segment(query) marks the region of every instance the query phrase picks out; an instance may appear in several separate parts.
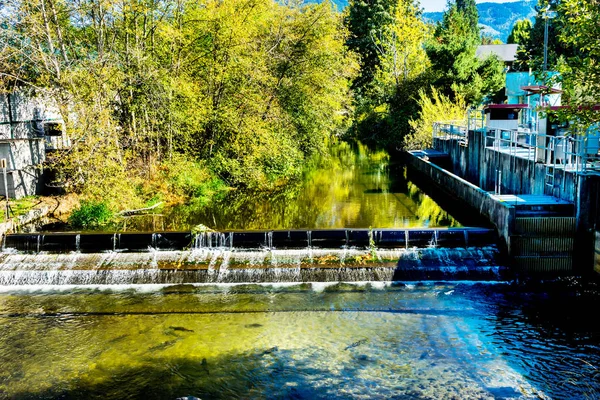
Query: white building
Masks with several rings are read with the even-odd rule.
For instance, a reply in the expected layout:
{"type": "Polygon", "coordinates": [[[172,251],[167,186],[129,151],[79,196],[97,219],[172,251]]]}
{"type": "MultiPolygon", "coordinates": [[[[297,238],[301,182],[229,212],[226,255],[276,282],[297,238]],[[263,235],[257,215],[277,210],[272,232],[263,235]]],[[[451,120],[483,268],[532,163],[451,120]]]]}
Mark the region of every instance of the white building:
{"type": "MultiPolygon", "coordinates": [[[[21,92],[0,94],[0,159],[6,160],[8,197],[17,199],[29,195],[40,194],[43,188],[43,165],[48,151],[69,147],[70,143],[64,131],[64,122],[54,101],[40,96],[30,96],[21,92]]],[[[0,195],[5,196],[4,182],[0,182],[0,195]]]]}

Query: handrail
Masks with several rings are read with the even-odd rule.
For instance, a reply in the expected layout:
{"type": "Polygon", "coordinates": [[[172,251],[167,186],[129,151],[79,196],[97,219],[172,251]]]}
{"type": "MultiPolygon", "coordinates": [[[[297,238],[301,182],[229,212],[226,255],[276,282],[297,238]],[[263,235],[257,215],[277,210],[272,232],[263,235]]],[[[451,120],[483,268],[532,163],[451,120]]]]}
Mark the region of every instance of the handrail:
{"type": "Polygon", "coordinates": [[[462,143],[466,144],[468,141],[468,131],[467,127],[464,123],[464,121],[450,121],[448,122],[434,122],[433,127],[433,138],[448,139],[458,139],[462,143]]]}
{"type": "Polygon", "coordinates": [[[461,144],[468,144],[468,131],[485,131],[485,118],[483,110],[475,109],[469,109],[465,120],[438,121],[433,123],[433,138],[448,139],[458,139],[461,144]]]}
{"type": "Polygon", "coordinates": [[[578,173],[600,170],[600,135],[572,136],[555,136],[520,130],[495,129],[491,128],[486,129],[485,146],[500,152],[507,153],[514,157],[519,157],[542,162],[547,165],[560,166],[578,173]]]}

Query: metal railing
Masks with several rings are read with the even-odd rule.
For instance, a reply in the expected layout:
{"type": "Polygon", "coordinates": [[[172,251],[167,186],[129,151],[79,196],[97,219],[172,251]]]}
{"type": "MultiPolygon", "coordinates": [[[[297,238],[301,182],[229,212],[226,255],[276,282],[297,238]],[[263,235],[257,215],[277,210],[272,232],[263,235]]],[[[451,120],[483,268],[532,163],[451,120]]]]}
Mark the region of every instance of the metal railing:
{"type": "Polygon", "coordinates": [[[433,138],[446,139],[458,139],[459,143],[466,145],[468,144],[468,131],[485,132],[485,118],[483,110],[473,109],[469,109],[467,112],[467,116],[466,120],[442,121],[435,122],[433,125],[433,138]]]}
{"type": "Polygon", "coordinates": [[[512,156],[543,163],[554,167],[581,173],[592,171],[600,171],[600,134],[580,136],[554,136],[521,130],[486,129],[485,146],[499,152],[506,153],[512,156]]]}
{"type": "Polygon", "coordinates": [[[457,140],[461,145],[468,146],[468,130],[467,126],[464,121],[449,121],[447,122],[435,122],[433,125],[433,138],[441,139],[446,140],[453,139],[457,140]]]}
{"type": "Polygon", "coordinates": [[[469,109],[467,113],[467,127],[469,131],[481,132],[485,132],[485,115],[483,110],[479,109],[469,109]]]}

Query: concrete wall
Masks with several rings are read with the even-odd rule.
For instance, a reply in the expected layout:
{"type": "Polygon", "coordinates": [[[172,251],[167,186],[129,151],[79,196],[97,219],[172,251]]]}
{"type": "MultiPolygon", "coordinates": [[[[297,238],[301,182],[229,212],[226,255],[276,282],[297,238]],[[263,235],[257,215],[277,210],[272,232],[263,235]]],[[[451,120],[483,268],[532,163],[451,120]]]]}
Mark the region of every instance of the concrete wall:
{"type": "Polygon", "coordinates": [[[600,176],[590,174],[580,176],[577,194],[576,211],[577,227],[575,247],[575,267],[590,265],[597,256],[588,249],[595,249],[594,243],[596,242],[595,234],[600,224],[600,176]]]}
{"type": "Polygon", "coordinates": [[[594,265],[594,271],[600,274],[600,231],[595,231],[595,238],[594,265]]]}
{"type": "Polygon", "coordinates": [[[515,209],[509,205],[494,200],[489,193],[481,189],[475,185],[450,172],[445,170],[434,164],[410,154],[407,159],[409,166],[429,177],[435,184],[449,195],[468,206],[477,211],[495,225],[497,230],[505,245],[509,242],[509,238],[514,228],[515,213],[515,209]]]}
{"type": "Polygon", "coordinates": [[[32,139],[30,140],[14,140],[12,141],[0,142],[0,159],[5,158],[7,161],[7,166],[8,170],[19,170],[34,165],[42,164],[45,160],[45,147],[43,139],[32,139]]]}
{"type": "Polygon", "coordinates": [[[483,133],[470,131],[468,136],[470,144],[466,147],[461,145],[457,139],[434,139],[434,148],[449,155],[452,161],[452,172],[486,191],[494,191],[497,177],[497,170],[501,171],[501,194],[518,194],[553,195],[567,201],[576,202],[578,179],[576,174],[558,169],[555,172],[554,188],[546,186],[546,165],[532,161],[515,157],[485,147],[485,138],[483,133]]]}
{"type": "MultiPolygon", "coordinates": [[[[19,170],[7,171],[7,183],[9,198],[18,199],[27,196],[35,195],[40,193],[42,189],[42,170],[34,166],[30,166],[19,170]]],[[[0,173],[0,196],[5,196],[4,185],[2,173],[0,173]]]]}
{"type": "MultiPolygon", "coordinates": [[[[26,91],[7,94],[0,94],[0,159],[6,159],[8,172],[8,195],[13,198],[18,198],[30,195],[39,194],[42,187],[41,180],[42,176],[41,165],[45,161],[46,151],[69,147],[70,143],[64,132],[64,123],[62,136],[45,136],[44,123],[49,121],[62,122],[62,118],[56,103],[51,97],[42,95],[35,95],[26,91]]],[[[0,181],[0,195],[5,196],[4,183],[0,181]]]]}
{"type": "MultiPolygon", "coordinates": [[[[555,170],[554,187],[546,185],[546,165],[529,160],[515,157],[486,148],[483,133],[469,132],[469,147],[462,146],[457,139],[434,139],[434,148],[450,155],[452,172],[478,186],[483,193],[494,191],[496,183],[497,170],[501,170],[501,194],[512,194],[552,195],[575,204],[576,214],[576,230],[573,241],[572,260],[572,273],[586,273],[591,270],[590,266],[596,261],[596,265],[600,265],[599,257],[593,253],[596,228],[600,225],[600,176],[593,174],[577,174],[558,169],[555,170]]],[[[494,210],[486,210],[487,206],[480,210],[500,229],[503,218],[494,214],[494,210]]],[[[438,179],[441,187],[449,188],[455,192],[459,192],[451,180],[438,179]]],[[[511,229],[509,225],[507,234],[506,230],[500,232],[505,239],[510,235],[511,229]]],[[[480,199],[471,199],[468,204],[475,207],[480,199]]],[[[569,260],[569,266],[565,263],[564,270],[571,269],[569,260]]],[[[427,174],[435,173],[428,170],[427,174]]],[[[545,244],[548,238],[544,236],[545,244]]],[[[457,197],[463,198],[464,194],[457,197]]]]}
{"type": "Polygon", "coordinates": [[[62,121],[62,117],[57,106],[55,101],[48,97],[39,96],[31,97],[24,93],[0,94],[0,139],[21,139],[39,137],[43,137],[43,121],[62,121]]]}

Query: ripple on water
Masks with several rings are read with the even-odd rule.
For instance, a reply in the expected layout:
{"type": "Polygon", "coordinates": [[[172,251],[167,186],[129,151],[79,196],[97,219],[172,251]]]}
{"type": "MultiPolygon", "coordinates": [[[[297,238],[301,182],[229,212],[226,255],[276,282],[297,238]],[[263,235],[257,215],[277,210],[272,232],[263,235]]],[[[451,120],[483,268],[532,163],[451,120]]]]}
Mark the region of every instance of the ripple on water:
{"type": "Polygon", "coordinates": [[[66,394],[76,397],[97,398],[149,397],[174,398],[191,395],[201,398],[257,397],[262,398],[324,398],[328,397],[379,398],[558,398],[573,395],[592,397],[600,392],[596,367],[600,361],[598,341],[572,342],[566,334],[549,333],[519,312],[519,304],[504,302],[501,307],[488,307],[486,297],[502,296],[503,286],[440,283],[407,287],[398,284],[381,287],[365,283],[326,285],[247,285],[155,286],[153,293],[129,289],[99,292],[96,288],[80,288],[70,291],[0,293],[0,391],[5,397],[55,397],[66,394]]]}

